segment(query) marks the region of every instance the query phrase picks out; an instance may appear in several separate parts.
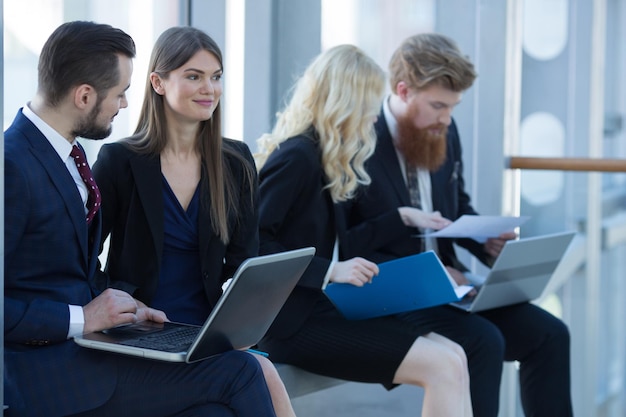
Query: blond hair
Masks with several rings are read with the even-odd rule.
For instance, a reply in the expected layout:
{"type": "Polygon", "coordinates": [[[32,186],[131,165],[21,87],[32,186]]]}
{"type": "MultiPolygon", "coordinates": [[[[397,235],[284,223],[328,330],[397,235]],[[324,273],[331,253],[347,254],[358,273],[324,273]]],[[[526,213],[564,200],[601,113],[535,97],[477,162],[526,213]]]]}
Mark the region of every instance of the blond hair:
{"type": "Polygon", "coordinates": [[[259,152],[255,156],[257,168],[261,169],[269,156],[285,140],[303,133],[312,127],[318,136],[322,157],[322,166],[328,182],[327,187],[334,202],[344,201],[352,197],[359,184],[369,184],[370,178],[364,168],[365,161],[371,156],[375,148],[376,138],[373,128],[373,123],[381,105],[384,88],[384,72],[374,61],[358,48],[352,45],[340,45],[323,52],[310,64],[294,86],[292,96],[286,108],[277,115],[277,122],[271,133],[265,134],[258,139],[259,152]]]}

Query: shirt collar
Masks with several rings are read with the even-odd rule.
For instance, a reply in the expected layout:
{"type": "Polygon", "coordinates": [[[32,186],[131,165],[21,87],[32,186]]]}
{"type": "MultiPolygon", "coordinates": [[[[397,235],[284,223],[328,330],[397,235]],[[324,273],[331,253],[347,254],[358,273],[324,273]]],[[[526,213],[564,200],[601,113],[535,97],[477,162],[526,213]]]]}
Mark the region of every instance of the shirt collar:
{"type": "Polygon", "coordinates": [[[394,143],[398,140],[398,132],[397,121],[394,115],[393,115],[389,106],[389,102],[391,95],[389,95],[383,102],[383,115],[387,124],[389,131],[394,143]]]}
{"type": "Polygon", "coordinates": [[[70,155],[73,145],[77,143],[75,139],[71,144],[59,133],[55,130],[31,110],[30,106],[30,102],[23,107],[22,112],[41,132],[46,138],[64,162],[70,155]]]}

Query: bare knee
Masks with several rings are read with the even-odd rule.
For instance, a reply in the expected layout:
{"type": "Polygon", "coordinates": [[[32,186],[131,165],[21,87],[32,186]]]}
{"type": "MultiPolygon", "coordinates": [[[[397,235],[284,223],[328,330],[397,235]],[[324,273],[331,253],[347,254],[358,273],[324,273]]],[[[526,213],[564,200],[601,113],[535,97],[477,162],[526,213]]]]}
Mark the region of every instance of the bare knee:
{"type": "Polygon", "coordinates": [[[424,387],[437,386],[462,387],[469,380],[466,355],[462,348],[454,342],[444,343],[424,337],[419,337],[407,354],[397,371],[394,383],[407,383],[424,387]]]}
{"type": "Polygon", "coordinates": [[[453,368],[469,379],[468,370],[468,363],[466,354],[463,348],[457,343],[436,333],[430,333],[425,337],[439,344],[444,346],[444,350],[448,348],[449,352],[445,353],[450,355],[449,361],[453,368]]]}
{"type": "Polygon", "coordinates": [[[462,386],[468,378],[466,361],[460,356],[451,351],[447,351],[448,354],[439,356],[437,370],[426,373],[424,380],[426,385],[435,385],[444,384],[450,386],[458,385],[462,386]]]}
{"type": "Polygon", "coordinates": [[[466,354],[464,350],[459,344],[455,343],[453,343],[452,348],[453,351],[456,355],[461,363],[462,369],[464,369],[467,373],[468,363],[466,354]]]}
{"type": "Polygon", "coordinates": [[[274,364],[267,358],[257,354],[252,354],[252,356],[256,358],[260,365],[267,384],[270,387],[279,386],[283,386],[283,383],[274,364]]]}
{"type": "Polygon", "coordinates": [[[292,406],[287,392],[283,382],[274,364],[268,359],[262,356],[255,354],[251,354],[256,358],[260,365],[270,394],[275,411],[277,417],[295,417],[295,412],[292,406]]]}

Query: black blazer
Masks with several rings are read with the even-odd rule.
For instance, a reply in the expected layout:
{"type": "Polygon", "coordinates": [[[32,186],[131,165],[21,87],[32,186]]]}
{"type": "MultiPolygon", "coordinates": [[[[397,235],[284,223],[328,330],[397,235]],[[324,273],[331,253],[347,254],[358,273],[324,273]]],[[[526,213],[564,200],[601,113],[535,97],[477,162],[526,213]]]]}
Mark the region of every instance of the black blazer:
{"type": "Polygon", "coordinates": [[[89,243],[99,241],[101,215],[97,214],[88,230],[83,203],[76,186],[64,163],[42,133],[20,111],[4,135],[5,180],[4,187],[5,206],[4,265],[4,373],[5,401],[10,407],[12,415],[29,416],[57,416],[74,414],[97,407],[109,399],[116,385],[117,367],[110,361],[102,361],[102,356],[77,346],[73,341],[67,339],[69,320],[69,304],[83,306],[91,301],[93,292],[91,280],[96,267],[98,245],[89,243]]]}
{"type": "MultiPolygon", "coordinates": [[[[164,234],[164,209],[160,157],[137,154],[120,142],[102,146],[93,171],[102,194],[103,231],[102,242],[110,235],[110,244],[105,273],[100,275],[99,284],[101,288],[109,286],[121,289],[149,305],[156,290],[160,273],[164,234]]],[[[229,219],[232,235],[227,247],[212,230],[210,212],[207,206],[202,206],[199,218],[199,245],[201,256],[201,271],[205,291],[212,308],[222,293],[221,287],[223,282],[232,276],[237,267],[246,259],[258,255],[258,221],[254,200],[258,191],[253,157],[244,142],[224,139],[224,146],[229,147],[240,153],[251,165],[254,176],[252,187],[252,200],[250,196],[250,187],[241,187],[238,202],[241,211],[238,218],[231,214],[229,219]]],[[[244,184],[244,171],[242,163],[233,156],[228,156],[227,162],[238,184],[244,184]]],[[[202,193],[201,200],[209,197],[202,193]]],[[[203,174],[201,181],[207,181],[203,174]]]]}
{"type": "MultiPolygon", "coordinates": [[[[410,199],[386,120],[382,111],[375,125],[377,136],[377,145],[375,153],[367,162],[366,168],[372,179],[372,184],[361,189],[356,199],[341,205],[341,213],[349,231],[341,242],[343,255],[347,257],[363,256],[376,262],[381,262],[417,253],[421,250],[417,239],[411,236],[418,233],[416,229],[405,226],[400,217],[397,208],[403,206],[410,206],[410,199]]],[[[472,206],[464,185],[462,154],[458,132],[454,119],[448,129],[446,159],[443,165],[436,171],[431,174],[433,209],[441,212],[442,216],[454,220],[465,214],[477,214],[472,206]]],[[[438,239],[439,254],[444,264],[466,270],[457,257],[453,246],[454,242],[467,249],[485,264],[490,261],[481,243],[470,239],[438,239]]]]}
{"type": "Polygon", "coordinates": [[[327,183],[321,164],[321,155],[316,135],[311,131],[305,134],[288,139],[272,152],[259,174],[260,191],[259,202],[260,253],[265,254],[311,246],[316,247],[316,254],[267,334],[276,337],[288,337],[300,328],[303,322],[310,314],[315,304],[323,295],[321,287],[332,258],[334,244],[338,229],[335,223],[335,207],[328,191],[324,189],[327,183]]]}

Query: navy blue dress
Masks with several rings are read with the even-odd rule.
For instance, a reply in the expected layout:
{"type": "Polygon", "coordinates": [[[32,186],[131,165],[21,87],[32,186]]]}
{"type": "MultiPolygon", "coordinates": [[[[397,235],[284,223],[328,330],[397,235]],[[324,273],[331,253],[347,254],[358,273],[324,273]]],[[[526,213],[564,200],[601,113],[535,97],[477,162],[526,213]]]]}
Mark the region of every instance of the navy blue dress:
{"type": "Polygon", "coordinates": [[[195,324],[203,324],[211,311],[210,304],[206,297],[202,282],[199,249],[198,220],[200,208],[200,186],[197,187],[186,211],[182,207],[166,179],[162,176],[164,208],[164,246],[158,287],[152,303],[152,307],[163,310],[171,321],[195,324]]]}

